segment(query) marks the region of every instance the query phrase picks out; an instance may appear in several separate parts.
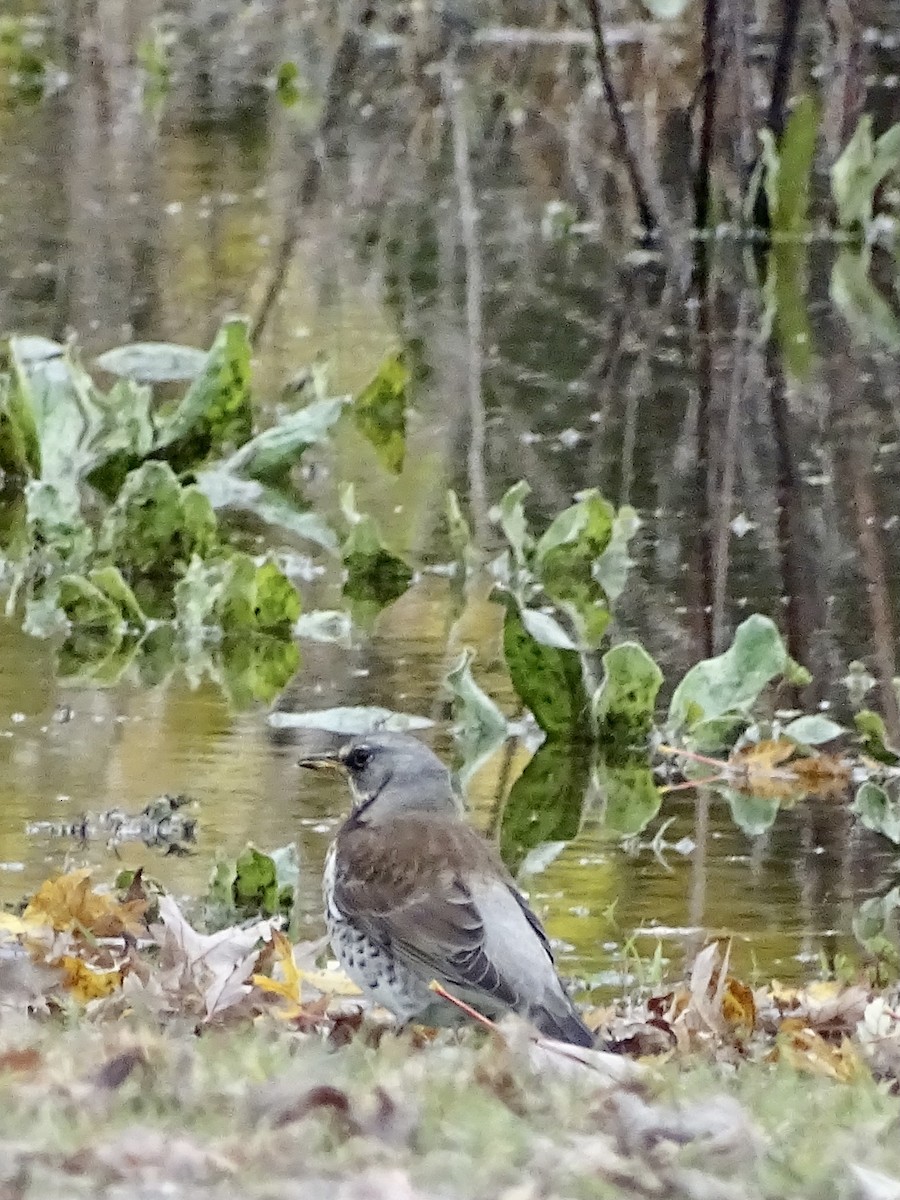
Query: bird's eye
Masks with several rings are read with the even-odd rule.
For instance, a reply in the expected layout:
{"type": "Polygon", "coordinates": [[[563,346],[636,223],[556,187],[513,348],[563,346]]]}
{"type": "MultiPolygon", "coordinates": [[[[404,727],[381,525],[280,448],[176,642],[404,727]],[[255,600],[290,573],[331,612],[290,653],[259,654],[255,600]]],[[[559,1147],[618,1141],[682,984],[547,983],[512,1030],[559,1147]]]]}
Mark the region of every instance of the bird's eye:
{"type": "Polygon", "coordinates": [[[370,748],[362,746],[356,746],[348,754],[346,758],[347,766],[353,771],[361,771],[368,765],[372,758],[373,752],[370,748]]]}

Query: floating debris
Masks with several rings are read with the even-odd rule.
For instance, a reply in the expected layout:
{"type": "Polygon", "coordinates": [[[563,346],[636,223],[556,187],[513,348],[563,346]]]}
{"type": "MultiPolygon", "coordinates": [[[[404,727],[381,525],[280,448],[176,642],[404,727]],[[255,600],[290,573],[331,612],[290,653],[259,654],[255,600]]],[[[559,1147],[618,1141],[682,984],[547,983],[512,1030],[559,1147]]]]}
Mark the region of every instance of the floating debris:
{"type": "Polygon", "coordinates": [[[184,843],[192,843],[196,840],[197,818],[179,811],[196,802],[189,796],[165,794],[150,802],[140,813],[130,814],[117,807],[100,813],[86,813],[71,822],[42,821],[29,823],[26,827],[26,833],[31,836],[71,837],[84,841],[106,840],[109,846],[131,841],[143,842],[147,847],[162,846],[177,854],[184,843]]]}

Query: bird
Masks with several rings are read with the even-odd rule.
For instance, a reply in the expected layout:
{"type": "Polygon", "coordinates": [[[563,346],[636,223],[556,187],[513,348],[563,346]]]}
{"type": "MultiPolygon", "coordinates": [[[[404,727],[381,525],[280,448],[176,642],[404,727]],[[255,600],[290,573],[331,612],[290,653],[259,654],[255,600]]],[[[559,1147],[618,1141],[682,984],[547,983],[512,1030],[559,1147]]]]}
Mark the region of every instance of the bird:
{"type": "Polygon", "coordinates": [[[492,845],[468,823],[447,767],[429,747],[409,734],[381,731],[346,738],[328,749],[299,759],[303,768],[337,771],[348,779],[354,804],[328,850],[322,877],[327,931],[334,953],[348,976],[374,1001],[394,1014],[400,1025],[455,1025],[468,1020],[462,1009],[433,991],[432,981],[491,1021],[511,1012],[525,1017],[545,1036],[583,1047],[594,1046],[594,1036],[578,1015],[558,976],[547,935],[492,845]]]}

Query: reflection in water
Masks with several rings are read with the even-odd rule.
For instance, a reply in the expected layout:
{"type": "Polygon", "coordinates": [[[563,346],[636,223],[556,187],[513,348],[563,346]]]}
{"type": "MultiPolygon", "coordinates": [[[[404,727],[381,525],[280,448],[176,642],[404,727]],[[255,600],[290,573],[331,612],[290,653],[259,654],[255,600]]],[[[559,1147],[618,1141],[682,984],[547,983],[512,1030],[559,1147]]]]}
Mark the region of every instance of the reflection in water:
{"type": "MultiPolygon", "coordinates": [[[[343,86],[317,119],[267,102],[235,120],[233,97],[207,94],[205,113],[189,80],[177,79],[166,119],[158,128],[141,109],[131,45],[138,24],[110,31],[96,56],[90,19],[74,4],[62,46],[70,83],[40,106],[0,109],[5,154],[0,249],[0,325],[59,337],[74,329],[91,352],[136,336],[207,344],[222,315],[237,308],[258,318],[257,377],[261,412],[276,411],[283,384],[319,353],[328,356],[338,388],[358,388],[389,346],[414,343],[427,370],[410,423],[405,467],[397,479],[386,476],[370,447],[346,429],[305,479],[311,500],[333,510],[336,481],[353,479],[360,508],[373,511],[391,542],[422,563],[448,557],[442,513],[447,486],[467,498],[479,536],[490,538],[486,510],[514,480],[527,475],[536,517],[557,511],[587,485],[643,513],[633,572],[618,607],[616,635],[635,634],[673,675],[728,641],[737,619],[754,609],[771,614],[816,678],[802,702],[845,704],[841,679],[854,658],[868,663],[890,731],[900,737],[893,648],[900,548],[893,501],[900,475],[895,363],[874,345],[860,345],[828,292],[834,249],[814,240],[763,291],[742,245],[712,243],[700,308],[683,293],[684,255],[676,240],[660,252],[624,253],[616,167],[596,95],[575,86],[584,47],[473,50],[440,73],[384,47],[344,62],[360,87],[343,86]],[[559,201],[584,231],[558,238],[559,201]],[[494,79],[522,100],[514,121],[494,79]]],[[[299,777],[289,739],[268,729],[264,713],[232,714],[214,685],[174,679],[156,688],[65,686],[55,680],[53,646],[24,637],[13,618],[0,631],[0,895],[12,901],[58,868],[87,861],[111,867],[108,848],[24,835],[28,821],[61,821],[114,806],[136,811],[161,792],[187,792],[200,802],[197,855],[171,859],[133,844],[114,851],[184,894],[203,891],[215,855],[234,855],[250,837],[263,848],[298,840],[309,931],[319,930],[319,871],[325,846],[346,801],[341,788],[299,777]]],[[[663,844],[620,847],[588,809],[547,832],[568,844],[523,863],[532,900],[561,944],[564,968],[608,980],[615,953],[637,931],[637,950],[650,955],[658,935],[676,960],[709,931],[734,935],[741,966],[796,977],[821,953],[847,949],[854,906],[890,881],[891,856],[832,802],[811,801],[781,815],[773,830],[753,841],[736,829],[718,798],[670,796],[646,838],[667,820],[663,844]]],[[[350,647],[309,641],[283,706],[306,709],[372,702],[434,718],[437,748],[452,755],[442,675],[466,643],[477,647],[478,682],[512,715],[517,711],[498,645],[501,611],[482,597],[460,612],[456,591],[443,576],[427,574],[350,647]]],[[[498,751],[469,784],[474,819],[491,831],[530,754],[518,744],[498,751]]],[[[640,89],[659,50],[622,37],[626,85],[640,89]]],[[[339,584],[333,568],[301,585],[305,609],[339,607],[339,584]]],[[[689,63],[657,99],[667,113],[685,101],[693,80],[689,63]]],[[[673,177],[671,153],[660,178],[674,229],[684,180],[673,177]]],[[[284,16],[283,45],[292,49],[307,19],[284,16]]],[[[645,113],[648,153],[656,125],[645,113]]]]}

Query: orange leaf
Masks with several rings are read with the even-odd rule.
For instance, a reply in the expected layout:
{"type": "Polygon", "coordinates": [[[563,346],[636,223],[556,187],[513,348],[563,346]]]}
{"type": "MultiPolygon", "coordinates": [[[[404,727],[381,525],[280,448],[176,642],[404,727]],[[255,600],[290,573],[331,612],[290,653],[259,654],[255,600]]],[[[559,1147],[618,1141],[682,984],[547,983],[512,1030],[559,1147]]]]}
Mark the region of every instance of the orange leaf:
{"type": "Polygon", "coordinates": [[[732,976],[728,976],[722,999],[722,1012],[727,1023],[733,1027],[743,1027],[751,1032],[756,1025],[756,1008],[752,990],[746,985],[732,976]]]}
{"type": "Polygon", "coordinates": [[[126,933],[136,937],[146,932],[142,919],[147,907],[147,900],[133,900],[123,903],[110,894],[94,891],[90,885],[90,869],[86,868],[45,881],[29,903],[23,915],[24,923],[43,923],[58,931],[85,930],[96,937],[118,937],[126,933]]]}
{"type": "Polygon", "coordinates": [[[79,1002],[83,1003],[109,995],[119,987],[122,981],[122,974],[121,970],[101,971],[95,970],[79,959],[71,956],[62,956],[57,965],[64,970],[64,985],[79,1002]]]}

